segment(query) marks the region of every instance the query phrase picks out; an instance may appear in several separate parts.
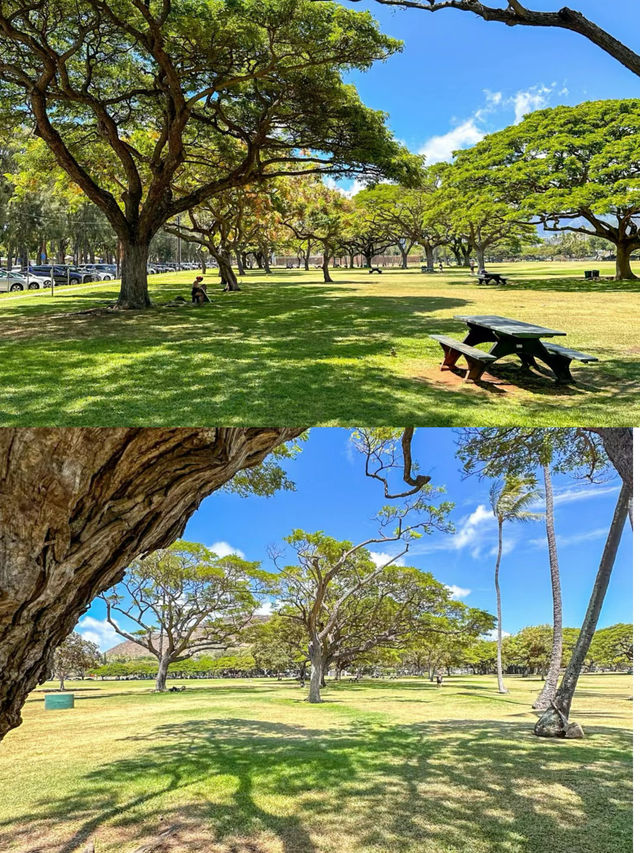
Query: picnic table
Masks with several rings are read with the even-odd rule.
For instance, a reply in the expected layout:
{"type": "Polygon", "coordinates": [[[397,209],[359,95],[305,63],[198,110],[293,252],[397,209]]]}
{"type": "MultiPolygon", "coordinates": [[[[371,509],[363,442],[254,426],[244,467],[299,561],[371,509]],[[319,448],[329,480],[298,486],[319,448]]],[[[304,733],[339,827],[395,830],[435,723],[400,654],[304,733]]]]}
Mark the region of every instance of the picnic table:
{"type": "MultiPolygon", "coordinates": [[[[517,355],[525,368],[537,367],[536,358],[545,363],[553,372],[559,384],[573,381],[569,366],[573,359],[584,362],[597,361],[597,358],[564,347],[558,344],[543,342],[543,338],[566,336],[565,332],[509,318],[493,315],[456,315],[455,319],[465,322],[469,330],[467,335],[462,343],[467,347],[472,347],[481,342],[492,342],[493,346],[489,352],[493,361],[508,355],[517,355]]],[[[448,367],[453,366],[457,360],[456,353],[452,352],[445,359],[448,367]]]]}
{"type": "Polygon", "coordinates": [[[492,281],[499,285],[502,284],[507,285],[508,281],[507,278],[498,273],[490,273],[486,271],[481,271],[477,276],[479,284],[488,284],[492,281]]]}

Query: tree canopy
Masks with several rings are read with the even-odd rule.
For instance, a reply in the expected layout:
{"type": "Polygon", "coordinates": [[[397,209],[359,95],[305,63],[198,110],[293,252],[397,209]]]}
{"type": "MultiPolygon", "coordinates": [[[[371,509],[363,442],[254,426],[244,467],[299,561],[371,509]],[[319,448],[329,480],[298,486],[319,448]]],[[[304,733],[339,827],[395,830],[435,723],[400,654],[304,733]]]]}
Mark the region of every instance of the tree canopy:
{"type": "Polygon", "coordinates": [[[393,139],[381,113],[365,108],[354,87],[343,83],[341,74],[350,69],[364,69],[399,50],[400,43],[383,35],[370,15],[332,4],[316,4],[307,0],[118,0],[48,0],[34,5],[10,0],[0,6],[0,94],[17,121],[32,123],[68,177],[100,208],[117,234],[123,251],[121,307],[147,306],[146,265],[150,240],[166,221],[228,189],[263,178],[308,171],[406,178],[414,168],[413,160],[393,139]]]}

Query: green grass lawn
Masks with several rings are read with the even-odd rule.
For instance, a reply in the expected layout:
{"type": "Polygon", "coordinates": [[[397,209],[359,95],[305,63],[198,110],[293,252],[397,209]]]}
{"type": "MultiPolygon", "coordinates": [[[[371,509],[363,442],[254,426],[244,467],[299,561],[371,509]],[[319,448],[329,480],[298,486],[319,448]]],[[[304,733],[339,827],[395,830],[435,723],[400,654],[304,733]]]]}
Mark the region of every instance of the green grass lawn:
{"type": "Polygon", "coordinates": [[[23,726],[8,734],[0,749],[0,850],[73,853],[94,842],[96,853],[131,853],[172,826],[175,832],[156,851],[211,851],[215,853],[614,853],[631,853],[631,676],[595,675],[582,677],[573,711],[588,733],[582,741],[545,741],[533,737],[531,702],[542,684],[539,680],[507,677],[508,695],[497,695],[494,677],[448,677],[441,689],[423,679],[329,684],[324,704],[312,706],[303,701],[303,692],[291,681],[245,680],[188,681],[185,693],[157,695],[151,692],[152,682],[76,682],[67,686],[77,691],[75,710],[44,712],[42,691],[33,692],[25,708],[23,726]]]}
{"type": "MultiPolygon", "coordinates": [[[[432,275],[394,269],[377,276],[362,270],[335,270],[335,284],[322,284],[320,271],[278,270],[269,277],[256,270],[244,276],[241,293],[223,294],[217,290],[217,275],[209,274],[212,305],[198,309],[162,307],[176,294],[189,295],[193,272],[149,277],[154,308],[145,312],[85,312],[117,298],[117,283],[59,288],[56,295],[3,294],[0,300],[0,425],[287,425],[415,424],[420,425],[629,425],[640,422],[640,283],[585,282],[581,276],[585,263],[503,264],[495,267],[512,279],[508,287],[478,286],[467,272],[454,269],[432,275]],[[483,385],[463,384],[459,375],[440,371],[441,349],[428,333],[443,333],[462,338],[466,328],[453,317],[460,313],[498,314],[565,330],[567,345],[599,357],[598,364],[575,366],[576,387],[558,387],[547,377],[521,374],[514,358],[499,363],[483,385]]],[[[598,264],[603,274],[612,274],[613,264],[598,264]]]]}

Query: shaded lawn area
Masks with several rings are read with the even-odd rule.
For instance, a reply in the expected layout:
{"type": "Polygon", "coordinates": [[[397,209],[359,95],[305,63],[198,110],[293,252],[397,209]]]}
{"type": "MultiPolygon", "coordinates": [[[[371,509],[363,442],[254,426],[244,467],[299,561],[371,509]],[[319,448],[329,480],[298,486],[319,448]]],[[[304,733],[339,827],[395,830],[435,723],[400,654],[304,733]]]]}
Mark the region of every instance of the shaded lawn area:
{"type": "Polygon", "coordinates": [[[46,425],[307,425],[414,423],[418,425],[628,425],[640,421],[640,283],[583,282],[581,264],[499,265],[512,282],[508,287],[478,286],[466,271],[452,270],[432,275],[390,269],[378,277],[363,270],[335,270],[335,284],[322,285],[320,271],[279,270],[269,277],[258,271],[246,274],[240,294],[221,294],[214,273],[208,276],[213,304],[199,309],[160,307],[179,293],[188,297],[193,272],[150,277],[151,294],[158,306],[146,312],[79,313],[116,299],[118,284],[59,289],[58,295],[10,295],[0,299],[0,424],[46,425]],[[500,361],[480,387],[462,383],[460,375],[440,372],[441,350],[427,335],[438,332],[462,338],[466,328],[452,317],[460,313],[498,314],[566,330],[565,344],[598,357],[599,364],[575,366],[576,387],[558,387],[548,377],[521,374],[516,359],[500,361]]]}
{"type": "Polygon", "coordinates": [[[581,678],[574,714],[588,732],[584,741],[542,741],[531,734],[534,718],[530,705],[541,685],[540,679],[507,678],[508,695],[497,695],[494,677],[448,677],[441,689],[423,679],[329,684],[322,706],[308,706],[295,683],[264,680],[188,681],[185,693],[154,695],[151,682],[78,682],[74,711],[43,712],[43,692],[33,693],[26,707],[24,725],[8,735],[0,750],[0,850],[72,853],[93,842],[97,853],[130,852],[172,829],[161,851],[204,850],[216,853],[473,853],[622,853],[631,850],[631,676],[594,675],[581,678]]]}

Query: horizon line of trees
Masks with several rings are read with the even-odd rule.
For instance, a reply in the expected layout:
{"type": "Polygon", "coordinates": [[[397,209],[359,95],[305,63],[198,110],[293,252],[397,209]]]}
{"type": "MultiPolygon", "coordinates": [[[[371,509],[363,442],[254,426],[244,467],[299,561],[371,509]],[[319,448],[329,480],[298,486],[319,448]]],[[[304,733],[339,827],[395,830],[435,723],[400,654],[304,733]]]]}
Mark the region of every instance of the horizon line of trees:
{"type": "MultiPolygon", "coordinates": [[[[352,268],[358,256],[370,267],[374,257],[385,252],[396,254],[405,269],[410,251],[419,250],[429,271],[438,259],[452,260],[457,266],[469,266],[472,258],[481,269],[490,257],[582,257],[609,252],[616,257],[616,279],[632,279],[631,256],[640,249],[640,195],[635,178],[640,162],[640,99],[589,102],[540,110],[526,116],[521,122],[485,137],[471,148],[455,152],[451,162],[419,167],[414,161],[406,183],[389,180],[371,184],[351,198],[330,185],[308,164],[294,177],[257,178],[244,184],[220,190],[214,197],[167,220],[152,238],[150,252],[160,260],[176,259],[178,239],[183,247],[183,259],[205,266],[212,257],[228,290],[239,290],[238,277],[254,265],[269,274],[273,255],[283,254],[308,270],[312,254],[319,254],[325,281],[331,281],[330,267],[343,260],[352,268]]],[[[119,260],[122,246],[106,217],[52,161],[43,141],[23,132],[5,142],[0,156],[4,174],[0,196],[1,245],[8,260],[31,255],[64,258],[69,249],[78,260],[102,256],[119,260]],[[75,220],[83,224],[75,234],[69,225],[75,220]]]]}

